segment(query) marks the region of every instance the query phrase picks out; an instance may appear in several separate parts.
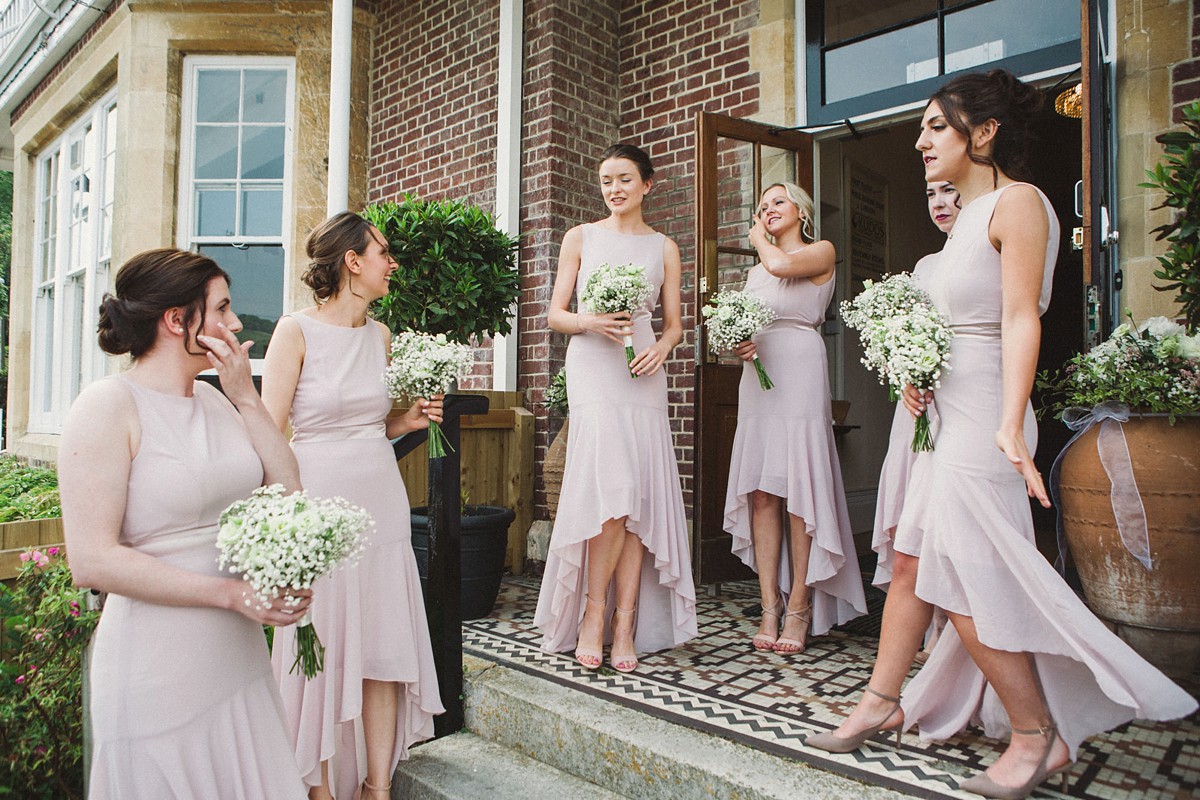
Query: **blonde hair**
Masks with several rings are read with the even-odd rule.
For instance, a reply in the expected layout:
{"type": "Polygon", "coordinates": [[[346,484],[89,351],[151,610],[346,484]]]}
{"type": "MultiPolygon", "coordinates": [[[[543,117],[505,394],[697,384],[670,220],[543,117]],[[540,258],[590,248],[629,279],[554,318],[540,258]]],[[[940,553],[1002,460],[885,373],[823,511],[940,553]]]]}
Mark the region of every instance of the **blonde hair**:
{"type": "Polygon", "coordinates": [[[789,182],[777,182],[766,187],[763,191],[763,195],[772,188],[778,187],[783,189],[789,201],[799,210],[802,220],[801,235],[803,240],[810,243],[815,241],[815,233],[813,225],[814,211],[813,201],[806,191],[796,184],[789,182]]]}

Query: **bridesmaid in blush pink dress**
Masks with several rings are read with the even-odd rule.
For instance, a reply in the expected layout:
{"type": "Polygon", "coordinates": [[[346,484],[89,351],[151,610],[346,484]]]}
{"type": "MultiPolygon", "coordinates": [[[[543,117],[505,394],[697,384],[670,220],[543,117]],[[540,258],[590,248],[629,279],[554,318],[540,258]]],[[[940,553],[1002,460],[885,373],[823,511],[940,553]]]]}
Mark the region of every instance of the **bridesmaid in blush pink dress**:
{"type": "Polygon", "coordinates": [[[867,612],[833,434],[826,348],[819,329],[835,289],[833,247],[828,241],[811,241],[812,202],[803,189],[791,183],[778,183],[765,189],[750,237],[762,260],[749,272],[744,291],[762,297],[777,315],[776,320],[734,350],[745,362],[739,389],[738,421],[732,451],[723,528],[733,536],[732,552],[758,573],[762,602],[762,624],[750,643],[756,649],[790,655],[804,651],[810,629],[815,636],[867,612]],[[774,382],[774,388],[763,391],[751,362],[757,354],[774,382]]]}
{"type": "Polygon", "coordinates": [[[90,384],[71,407],[62,436],[58,465],[68,557],[75,583],[109,593],[92,645],[89,709],[93,738],[89,791],[90,800],[168,800],[172,798],[250,798],[301,800],[305,793],[285,729],[279,694],[271,673],[263,623],[285,630],[308,608],[311,592],[299,592],[300,605],[287,609],[281,599],[262,609],[246,598],[246,582],[218,570],[217,529],[220,512],[266,482],[299,489],[297,463],[252,386],[247,344],[239,346],[234,335],[242,327],[230,304],[227,275],[211,260],[198,254],[165,249],[136,254],[116,273],[114,294],[104,296],[99,325],[99,346],[112,355],[132,354],[128,371],[90,384]],[[195,376],[214,366],[226,396],[195,376]]]}
{"type": "Polygon", "coordinates": [[[914,463],[895,539],[895,570],[885,606],[878,658],[863,697],[848,719],[834,731],[809,737],[808,745],[836,752],[852,751],[875,732],[919,725],[923,739],[945,739],[977,720],[991,736],[1011,735],[1007,750],[988,769],[959,784],[961,789],[992,798],[1024,798],[1051,776],[1066,776],[1084,738],[1137,718],[1170,719],[1193,713],[1197,703],[1114,635],[1087,609],[1035,547],[1029,496],[1049,507],[1042,477],[1032,462],[1037,433],[1029,403],[1040,338],[1039,318],[1049,303],[1059,231],[1053,209],[1040,190],[1011,176],[1020,174],[1029,121],[1042,102],[1041,94],[1003,70],[957,77],[935,93],[925,110],[916,146],[924,160],[927,181],[952,181],[964,204],[948,242],[924,280],[936,307],[948,315],[954,334],[951,347],[952,368],[934,393],[905,388],[904,403],[915,416],[935,402],[941,417],[934,451],[920,454],[914,463]],[[901,702],[897,696],[935,607],[943,609],[951,622],[901,702]]]}
{"type": "Polygon", "coordinates": [[[394,770],[411,745],[433,736],[433,716],[443,712],[411,536],[408,498],[388,439],[441,420],[441,397],[419,401],[402,416],[388,418],[392,405],[382,381],[391,340],[387,327],[367,317],[368,305],[388,292],[388,278],[396,267],[383,234],[356,214],[343,211],[311,232],[306,247],[312,264],[304,276],[319,304],[281,318],[268,349],[263,378],[263,399],[281,429],[290,420],[304,487],[314,496],[340,496],[367,510],[375,520],[366,552],[358,563],[338,570],[317,584],[311,619],[326,648],[325,669],[311,680],[290,672],[295,635],[287,630],[277,635],[272,659],[290,724],[297,759],[313,800],[359,798],[386,800],[394,770]]]}
{"type": "Polygon", "coordinates": [[[573,228],[564,237],[549,318],[552,329],[571,335],[567,358],[571,428],[559,504],[534,622],[544,633],[543,649],[556,653],[575,648],[575,657],[585,669],[599,668],[605,640],[611,638],[610,662],[616,671],[631,672],[638,664],[637,654],[678,646],[696,635],[697,627],[685,515],[668,417],[666,376],[662,366],[681,337],[679,252],[673,241],[645,225],[641,202],[652,186],[653,168],[647,155],[636,146],[621,144],[609,148],[602,157],[599,172],[602,193],[611,213],[607,219],[573,228]],[[567,311],[572,296],[582,289],[590,272],[602,263],[642,265],[656,292],[635,313],[599,315],[567,311]],[[656,340],[650,318],[656,302],[662,302],[663,334],[656,340]],[[622,336],[631,333],[637,355],[627,366],[622,336]]]}

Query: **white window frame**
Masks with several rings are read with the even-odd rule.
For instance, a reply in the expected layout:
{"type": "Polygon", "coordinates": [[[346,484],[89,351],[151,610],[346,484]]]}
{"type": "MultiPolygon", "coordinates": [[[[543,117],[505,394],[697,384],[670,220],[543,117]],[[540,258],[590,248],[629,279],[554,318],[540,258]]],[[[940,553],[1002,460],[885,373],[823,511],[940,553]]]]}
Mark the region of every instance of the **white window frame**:
{"type": "MultiPolygon", "coordinates": [[[[286,312],[288,265],[290,261],[290,233],[292,222],[292,170],[294,143],[295,97],[295,58],[286,56],[218,55],[192,55],[184,58],[180,130],[180,152],[179,195],[177,201],[177,248],[195,251],[202,245],[218,244],[241,245],[276,244],[282,246],[284,273],[279,289],[281,301],[286,312]],[[287,83],[285,103],[284,166],[282,184],[282,218],[279,236],[201,236],[193,233],[197,228],[197,210],[193,201],[195,185],[196,90],[198,72],[206,68],[250,69],[261,68],[281,68],[286,70],[287,83]]],[[[261,374],[262,359],[251,359],[253,374],[261,374]]],[[[238,310],[236,285],[233,290],[233,310],[238,310]]],[[[237,202],[240,208],[240,192],[236,192],[237,202]]]]}
{"type": "Polygon", "coordinates": [[[117,94],[113,90],[85,111],[64,134],[46,146],[36,160],[35,258],[33,274],[29,409],[29,432],[59,434],[68,408],[83,387],[106,372],[107,361],[95,338],[98,308],[110,274],[112,223],[116,151],[116,128],[120,120],[114,116],[114,131],[107,130],[108,114],[117,110],[117,94]],[[72,182],[85,174],[88,178],[87,201],[88,228],[79,241],[79,253],[71,252],[72,182]],[[71,166],[71,150],[90,125],[94,144],[77,170],[71,166]],[[68,283],[79,285],[76,294],[78,304],[68,306],[68,283]],[[53,184],[48,184],[47,166],[52,164],[53,184]],[[79,263],[68,263],[78,255],[79,263]],[[42,298],[49,294],[49,304],[42,298]]]}

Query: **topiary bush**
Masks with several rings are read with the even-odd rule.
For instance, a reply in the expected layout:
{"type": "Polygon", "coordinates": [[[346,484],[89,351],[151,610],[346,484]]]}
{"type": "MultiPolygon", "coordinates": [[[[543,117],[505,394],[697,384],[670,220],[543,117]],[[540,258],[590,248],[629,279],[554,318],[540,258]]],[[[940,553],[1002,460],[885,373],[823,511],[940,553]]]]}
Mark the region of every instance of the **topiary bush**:
{"type": "Polygon", "coordinates": [[[430,201],[407,195],[400,203],[386,202],[367,207],[361,214],[384,234],[399,268],[391,276],[389,294],[377,302],[371,313],[394,333],[407,329],[445,336],[462,344],[486,336],[511,333],[511,311],[521,289],[516,265],[518,241],[495,227],[494,217],[477,207],[453,200],[430,201]]]}

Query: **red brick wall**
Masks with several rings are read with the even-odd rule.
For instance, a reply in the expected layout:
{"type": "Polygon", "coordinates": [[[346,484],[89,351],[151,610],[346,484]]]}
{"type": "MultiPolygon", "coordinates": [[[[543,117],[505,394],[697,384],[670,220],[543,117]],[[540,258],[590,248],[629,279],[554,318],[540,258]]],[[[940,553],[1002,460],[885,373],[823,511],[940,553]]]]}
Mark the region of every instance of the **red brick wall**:
{"type": "Polygon", "coordinates": [[[1171,81],[1172,85],[1173,121],[1177,123],[1182,122],[1182,107],[1200,99],[1200,0],[1192,0],[1191,51],[1191,58],[1172,67],[1171,81]]]}

